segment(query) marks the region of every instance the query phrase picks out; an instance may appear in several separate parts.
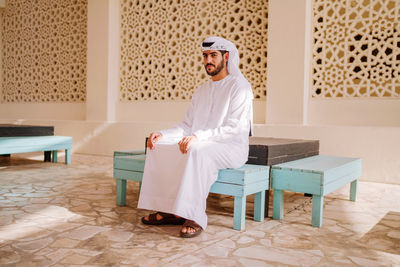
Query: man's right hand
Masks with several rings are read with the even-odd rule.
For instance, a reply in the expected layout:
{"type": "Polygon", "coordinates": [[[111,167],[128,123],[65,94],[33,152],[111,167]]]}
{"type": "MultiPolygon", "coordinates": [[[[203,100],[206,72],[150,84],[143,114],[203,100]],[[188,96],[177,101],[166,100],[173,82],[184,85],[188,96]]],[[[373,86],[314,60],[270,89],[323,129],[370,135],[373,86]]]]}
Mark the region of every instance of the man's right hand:
{"type": "Polygon", "coordinates": [[[149,137],[147,141],[147,147],[149,147],[152,151],[155,147],[155,144],[158,140],[162,138],[162,134],[159,132],[152,132],[149,137]]]}

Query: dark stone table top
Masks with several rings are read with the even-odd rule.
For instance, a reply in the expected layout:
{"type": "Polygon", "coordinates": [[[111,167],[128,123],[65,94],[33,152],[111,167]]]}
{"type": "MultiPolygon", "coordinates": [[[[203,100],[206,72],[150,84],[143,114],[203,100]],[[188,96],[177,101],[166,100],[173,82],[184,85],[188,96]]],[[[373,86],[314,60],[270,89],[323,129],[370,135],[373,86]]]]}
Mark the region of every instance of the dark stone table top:
{"type": "Polygon", "coordinates": [[[0,124],[0,137],[8,137],[29,136],[43,136],[54,135],[54,127],[52,126],[45,126],[27,125],[5,124],[0,124]]]}
{"type": "Polygon", "coordinates": [[[250,137],[249,142],[249,157],[247,163],[252,164],[268,165],[272,165],[294,160],[312,156],[319,154],[319,140],[312,140],[290,139],[283,138],[261,137],[250,137]]]}

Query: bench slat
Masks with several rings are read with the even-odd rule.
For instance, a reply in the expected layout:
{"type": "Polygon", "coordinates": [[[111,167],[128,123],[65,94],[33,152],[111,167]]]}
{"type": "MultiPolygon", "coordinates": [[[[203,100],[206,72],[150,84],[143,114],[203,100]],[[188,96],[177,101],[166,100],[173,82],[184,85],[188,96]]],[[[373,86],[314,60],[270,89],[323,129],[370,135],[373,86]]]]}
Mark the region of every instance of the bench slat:
{"type": "Polygon", "coordinates": [[[144,155],[127,156],[123,156],[115,157],[114,160],[114,168],[117,169],[132,171],[136,171],[143,172],[145,163],[145,155],[143,154],[144,155]]]}
{"type": "Polygon", "coordinates": [[[272,166],[276,169],[281,169],[302,170],[308,172],[313,172],[322,173],[329,170],[339,167],[343,166],[343,165],[356,160],[361,160],[357,158],[342,157],[323,155],[318,155],[311,157],[302,159],[284,163],[272,166]]]}
{"type": "Polygon", "coordinates": [[[323,188],[322,194],[320,195],[326,195],[338,189],[355,180],[359,177],[361,176],[361,171],[357,171],[354,171],[343,176],[338,177],[330,183],[325,185],[323,188]]]}
{"type": "Polygon", "coordinates": [[[320,179],[321,175],[317,173],[294,172],[291,170],[277,170],[272,168],[271,174],[272,184],[272,189],[285,190],[296,192],[314,194],[321,194],[322,191],[321,186],[321,181],[320,179]]]}
{"type": "Polygon", "coordinates": [[[215,193],[233,196],[237,196],[241,197],[253,194],[262,191],[267,190],[268,186],[268,180],[264,180],[249,185],[245,187],[241,185],[235,184],[219,183],[221,182],[216,181],[212,186],[210,190],[211,193],[215,193]]]}
{"type": "Polygon", "coordinates": [[[58,150],[71,149],[72,147],[72,137],[60,136],[36,136],[34,137],[0,137],[0,154],[24,153],[27,152],[50,151],[58,150]]]}
{"type": "Polygon", "coordinates": [[[142,180],[143,172],[138,172],[127,170],[114,169],[114,178],[118,179],[131,180],[141,182],[142,180]]]}
{"type": "Polygon", "coordinates": [[[145,150],[129,150],[125,151],[114,151],[114,157],[122,156],[126,156],[137,155],[145,154],[145,150]]]}
{"type": "Polygon", "coordinates": [[[338,166],[334,168],[328,170],[324,172],[323,183],[327,184],[333,181],[338,177],[345,176],[350,174],[354,172],[354,170],[358,170],[361,172],[355,177],[360,177],[361,175],[362,163],[361,159],[348,159],[349,161],[341,166],[338,166]]]}

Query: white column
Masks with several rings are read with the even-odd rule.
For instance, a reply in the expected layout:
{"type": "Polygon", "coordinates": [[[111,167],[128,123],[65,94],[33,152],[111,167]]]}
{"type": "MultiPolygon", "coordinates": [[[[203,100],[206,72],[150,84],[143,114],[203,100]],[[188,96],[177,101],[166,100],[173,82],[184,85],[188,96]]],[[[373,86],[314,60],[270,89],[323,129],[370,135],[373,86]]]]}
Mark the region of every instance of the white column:
{"type": "Polygon", "coordinates": [[[119,1],[111,0],[88,0],[88,42],[87,65],[87,88],[86,111],[86,120],[99,121],[115,121],[116,102],[118,101],[118,93],[119,83],[118,79],[119,67],[119,1]]]}
{"type": "Polygon", "coordinates": [[[120,15],[119,11],[120,5],[120,1],[112,0],[108,0],[109,4],[109,22],[108,26],[109,32],[108,37],[108,73],[109,77],[108,82],[108,121],[116,121],[117,106],[119,98],[119,73],[120,51],[120,15]]]}
{"type": "Polygon", "coordinates": [[[308,95],[310,83],[311,23],[312,18],[311,16],[312,0],[269,0],[268,29],[268,47],[267,82],[267,96],[266,119],[266,124],[290,124],[303,125],[307,124],[307,115],[308,95]]]}

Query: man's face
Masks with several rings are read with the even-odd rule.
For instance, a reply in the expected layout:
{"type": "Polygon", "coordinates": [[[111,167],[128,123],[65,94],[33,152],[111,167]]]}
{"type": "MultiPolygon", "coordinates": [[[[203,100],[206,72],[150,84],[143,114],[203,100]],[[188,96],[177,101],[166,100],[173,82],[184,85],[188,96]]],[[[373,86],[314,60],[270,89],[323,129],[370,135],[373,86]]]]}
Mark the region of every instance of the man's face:
{"type": "Polygon", "coordinates": [[[213,76],[217,75],[221,70],[225,68],[225,62],[224,57],[223,57],[221,52],[217,50],[211,50],[207,51],[203,51],[203,57],[205,69],[208,75],[213,76]]]}

